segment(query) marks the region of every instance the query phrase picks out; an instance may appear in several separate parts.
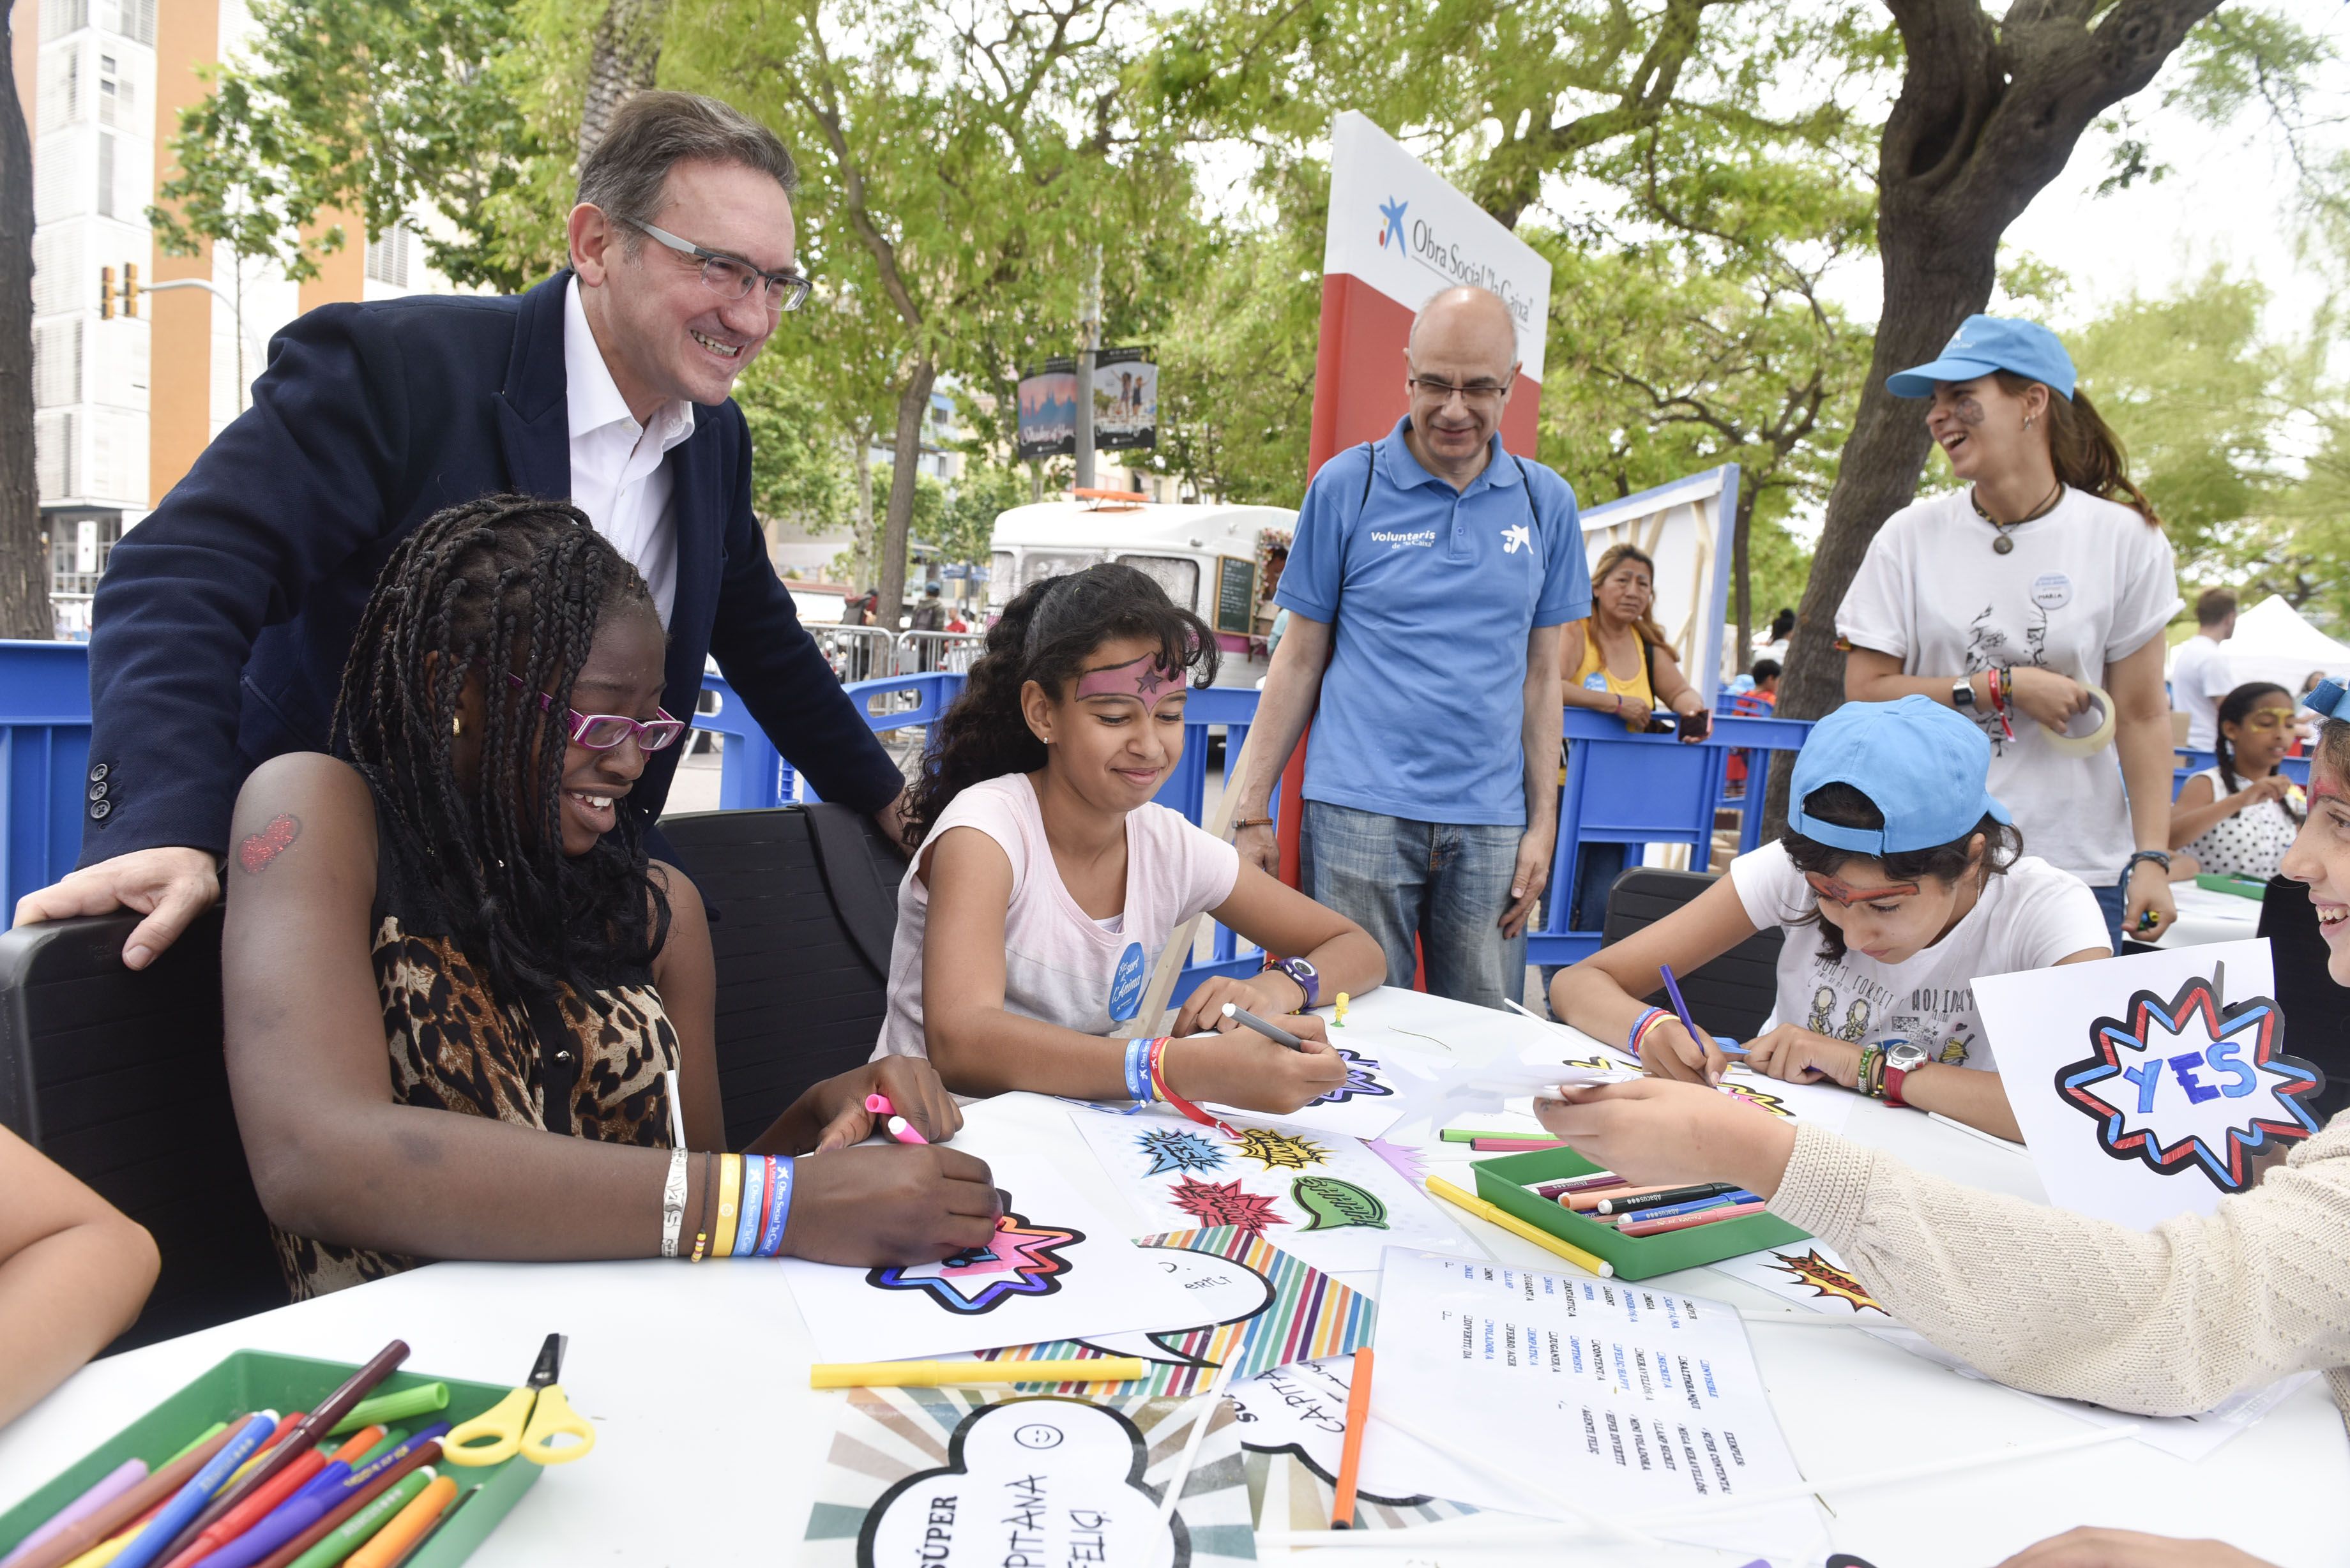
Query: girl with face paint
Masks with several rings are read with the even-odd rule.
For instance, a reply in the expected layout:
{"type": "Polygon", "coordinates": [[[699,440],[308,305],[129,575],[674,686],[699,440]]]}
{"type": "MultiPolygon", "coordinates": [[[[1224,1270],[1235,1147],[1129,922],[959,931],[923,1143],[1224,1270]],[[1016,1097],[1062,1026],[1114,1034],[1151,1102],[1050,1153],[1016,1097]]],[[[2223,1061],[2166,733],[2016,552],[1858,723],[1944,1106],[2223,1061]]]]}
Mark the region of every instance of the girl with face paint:
{"type": "Polygon", "coordinates": [[[877,1054],[927,1054],[951,1090],[973,1096],[1023,1089],[1091,1100],[1201,1101],[1277,1114],[1295,1110],[1345,1085],[1347,1074],[1311,1008],[1374,989],[1385,976],[1381,950],[1362,929],[1241,860],[1234,849],[1155,800],[1181,759],[1189,686],[1212,681],[1218,653],[1211,628],[1133,567],[1107,565],[1029,587],[1005,608],[959,698],[940,724],[908,811],[915,859],[899,890],[887,1017],[877,1054]],[[1205,911],[1284,961],[1249,977],[1212,977],[1182,1002],[1168,1038],[1139,1012],[1145,989],[1172,931],[1205,911]],[[1225,1002],[1279,1023],[1304,1044],[1293,1051],[1221,1015],[1225,1002]]]}
{"type": "Polygon", "coordinates": [[[1658,991],[1660,966],[1687,975],[1763,929],[1782,929],[1774,1012],[1741,1057],[1756,1073],[1794,1083],[1830,1082],[1892,1102],[1941,1113],[2011,1139],[2020,1137],[1973,1000],[1973,977],[2107,957],[2095,903],[2080,881],[2022,851],[2022,836],[1985,785],[1990,747],[1975,726],[1918,696],[1887,704],[1848,704],[1817,724],[1795,762],[1787,836],[1732,862],[1730,874],[1671,915],[1558,973],[1550,989],[1553,1011],[1571,1025],[1634,1049],[1651,1075],[1718,1084],[1731,1059],[1718,1040],[1693,1040],[1674,1017],[1639,1000],[1658,991]]]}
{"type": "Polygon", "coordinates": [[[2038,853],[2090,886],[2106,917],[2109,942],[2154,940],[2176,918],[2167,872],[2173,762],[2164,670],[2166,624],[2179,607],[2173,553],[2147,499],[2129,480],[2120,443],[2077,385],[2071,359],[2055,334],[2030,321],[1970,317],[1936,360],[1888,378],[1887,389],[1924,403],[1923,421],[1960,487],[1920,499],[1888,520],[1874,540],[1835,617],[1848,701],[1883,701],[1915,693],[1955,710],[1982,729],[1993,746],[1991,784],[2038,853]],[[2090,688],[2109,694],[2111,748],[2060,749],[2056,736],[2090,737],[2106,719],[2090,688]]]}

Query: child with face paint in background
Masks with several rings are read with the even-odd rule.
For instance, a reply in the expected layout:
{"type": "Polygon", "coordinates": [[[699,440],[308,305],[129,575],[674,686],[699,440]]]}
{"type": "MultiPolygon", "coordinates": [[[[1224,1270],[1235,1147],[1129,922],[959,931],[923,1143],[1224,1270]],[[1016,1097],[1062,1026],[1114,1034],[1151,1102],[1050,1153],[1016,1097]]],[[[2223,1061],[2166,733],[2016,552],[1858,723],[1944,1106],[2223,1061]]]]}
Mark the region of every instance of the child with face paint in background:
{"type": "Polygon", "coordinates": [[[1658,991],[1660,965],[1686,975],[1770,926],[1783,929],[1774,1012],[1742,1058],[1757,1072],[1788,1082],[1832,1081],[1876,1096],[1943,1114],[2012,1140],[2020,1136],[1974,1002],[1973,977],[2108,958],[2102,915],[2080,880],[2022,851],[2022,837],[1986,785],[1991,747],[1980,730],[1949,710],[1915,696],[1887,703],[1848,703],[1816,724],[1794,763],[1787,836],[1733,861],[1729,874],[1675,913],[1557,974],[1550,992],[1553,1011],[1572,1026],[1634,1048],[1652,1075],[1718,1083],[1730,1060],[1714,1041],[1695,1042],[1673,1017],[1636,999],[1658,991]]]}
{"type": "Polygon", "coordinates": [[[1385,978],[1381,950],[1362,929],[1243,861],[1232,847],[1152,800],[1181,758],[1187,689],[1213,680],[1218,646],[1204,621],[1172,604],[1156,582],[1128,566],[1104,565],[1024,588],[993,627],[910,796],[908,839],[916,855],[899,890],[887,1017],[876,1054],[927,1054],[951,1090],[971,1096],[1024,1089],[1093,1100],[1161,1097],[1149,1068],[1155,1054],[1166,1087],[1183,1098],[1274,1113],[1295,1111],[1346,1081],[1318,1018],[1299,1013],[1347,992],[1359,998],[1385,978]],[[1172,930],[1203,910],[1286,962],[1246,979],[1207,980],[1181,1003],[1170,1042],[1156,1052],[1129,1045],[1153,1027],[1139,1015],[1144,990],[1172,930]],[[1281,1023],[1305,1044],[1294,1052],[1221,1015],[1225,1002],[1281,1023]]]}

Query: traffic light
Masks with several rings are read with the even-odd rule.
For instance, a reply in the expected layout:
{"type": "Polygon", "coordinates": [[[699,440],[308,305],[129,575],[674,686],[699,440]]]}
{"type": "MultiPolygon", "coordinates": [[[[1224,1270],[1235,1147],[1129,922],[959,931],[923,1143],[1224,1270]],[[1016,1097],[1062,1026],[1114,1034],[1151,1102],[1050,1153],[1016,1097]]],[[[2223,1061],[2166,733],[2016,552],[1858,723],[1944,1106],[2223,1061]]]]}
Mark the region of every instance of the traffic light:
{"type": "Polygon", "coordinates": [[[123,269],[124,276],[122,300],[125,317],[132,318],[138,317],[140,291],[139,270],[136,263],[126,263],[123,269]]]}
{"type": "Polygon", "coordinates": [[[101,267],[101,286],[100,312],[102,319],[111,319],[114,314],[115,283],[114,269],[110,266],[101,267]]]}

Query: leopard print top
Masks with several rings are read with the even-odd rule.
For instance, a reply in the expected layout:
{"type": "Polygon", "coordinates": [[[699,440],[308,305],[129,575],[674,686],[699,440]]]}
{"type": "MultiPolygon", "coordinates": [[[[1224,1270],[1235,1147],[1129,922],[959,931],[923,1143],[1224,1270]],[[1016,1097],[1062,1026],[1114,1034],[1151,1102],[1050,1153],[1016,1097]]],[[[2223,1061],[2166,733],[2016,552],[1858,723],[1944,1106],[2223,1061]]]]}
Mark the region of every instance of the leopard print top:
{"type": "MultiPolygon", "coordinates": [[[[372,961],[385,1023],[390,1080],[396,1101],[604,1141],[665,1148],[671,1146],[666,1073],[681,1064],[677,1037],[649,973],[636,973],[599,992],[600,1009],[567,988],[542,1040],[531,1016],[519,1008],[501,1007],[464,952],[450,936],[429,890],[400,875],[390,846],[380,835],[372,961]]],[[[427,1260],[294,1235],[272,1227],[278,1258],[294,1299],[306,1299],[405,1271],[427,1260]]]]}

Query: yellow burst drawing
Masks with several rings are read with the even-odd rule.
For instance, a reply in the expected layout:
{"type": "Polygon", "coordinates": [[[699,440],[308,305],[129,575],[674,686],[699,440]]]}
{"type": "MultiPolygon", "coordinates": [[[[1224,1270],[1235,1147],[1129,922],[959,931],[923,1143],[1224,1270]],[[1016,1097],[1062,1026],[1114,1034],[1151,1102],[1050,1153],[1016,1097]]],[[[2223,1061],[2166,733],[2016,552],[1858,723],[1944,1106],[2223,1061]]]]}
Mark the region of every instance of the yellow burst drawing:
{"type": "Polygon", "coordinates": [[[1328,1150],[1306,1138],[1263,1128],[1242,1128],[1240,1154],[1244,1158],[1259,1161],[1268,1170],[1275,1168],[1302,1169],[1311,1165],[1325,1163],[1328,1150]]]}
{"type": "Polygon", "coordinates": [[[1788,1273],[1800,1282],[1811,1286],[1819,1296],[1844,1302],[1856,1312],[1872,1311],[1890,1316],[1853,1275],[1821,1258],[1815,1248],[1799,1256],[1785,1252],[1773,1252],[1773,1269],[1788,1273]]]}
{"type": "Polygon", "coordinates": [[[1725,1092],[1774,1116],[1793,1118],[1794,1114],[1781,1096],[1746,1083],[1731,1080],[1721,1085],[1725,1092]]]}

